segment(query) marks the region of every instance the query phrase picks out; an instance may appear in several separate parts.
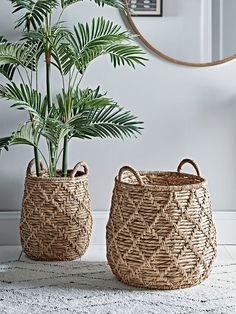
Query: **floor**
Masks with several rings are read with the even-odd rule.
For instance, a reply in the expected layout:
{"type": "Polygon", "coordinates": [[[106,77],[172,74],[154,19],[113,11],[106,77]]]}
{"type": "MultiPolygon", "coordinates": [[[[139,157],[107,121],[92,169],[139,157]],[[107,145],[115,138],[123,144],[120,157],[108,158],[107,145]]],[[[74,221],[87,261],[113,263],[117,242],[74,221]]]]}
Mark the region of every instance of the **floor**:
{"type": "MultiPolygon", "coordinates": [[[[21,247],[19,246],[0,246],[0,262],[4,262],[21,259],[22,260],[27,260],[27,257],[23,254],[21,254],[21,247]]],[[[216,262],[217,264],[231,262],[235,262],[236,264],[236,245],[220,245],[222,246],[218,246],[218,252],[216,262]]],[[[86,253],[81,259],[83,261],[106,261],[106,257],[105,246],[101,245],[91,245],[86,253]]]]}

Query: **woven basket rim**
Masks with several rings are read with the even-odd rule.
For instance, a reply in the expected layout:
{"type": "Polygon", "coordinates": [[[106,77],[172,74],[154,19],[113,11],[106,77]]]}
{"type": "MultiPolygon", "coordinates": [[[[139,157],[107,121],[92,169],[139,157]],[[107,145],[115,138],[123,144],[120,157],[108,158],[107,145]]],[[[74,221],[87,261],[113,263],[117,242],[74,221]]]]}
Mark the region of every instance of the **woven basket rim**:
{"type": "Polygon", "coordinates": [[[138,188],[136,187],[142,188],[155,189],[155,190],[159,189],[164,190],[162,189],[171,190],[180,190],[193,188],[200,188],[203,186],[207,186],[207,183],[208,184],[206,179],[202,177],[187,173],[170,171],[138,171],[138,173],[142,176],[144,176],[150,174],[158,175],[162,174],[183,176],[193,178],[197,178],[201,180],[201,182],[181,185],[167,185],[149,184],[144,182],[143,186],[137,183],[133,183],[121,181],[119,180],[119,176],[115,176],[115,182],[119,185],[126,187],[133,188],[138,188]]]}
{"type": "MultiPolygon", "coordinates": [[[[82,171],[81,174],[83,175],[72,177],[60,177],[62,176],[50,177],[45,175],[46,172],[44,171],[42,176],[41,177],[37,177],[35,172],[28,173],[26,176],[26,179],[34,180],[38,182],[69,182],[80,181],[88,178],[89,175],[85,173],[82,174],[82,171]]],[[[71,169],[67,171],[69,172],[68,173],[72,172],[72,169],[71,169]]],[[[61,171],[62,170],[57,170],[57,173],[60,173],[61,171]]]]}

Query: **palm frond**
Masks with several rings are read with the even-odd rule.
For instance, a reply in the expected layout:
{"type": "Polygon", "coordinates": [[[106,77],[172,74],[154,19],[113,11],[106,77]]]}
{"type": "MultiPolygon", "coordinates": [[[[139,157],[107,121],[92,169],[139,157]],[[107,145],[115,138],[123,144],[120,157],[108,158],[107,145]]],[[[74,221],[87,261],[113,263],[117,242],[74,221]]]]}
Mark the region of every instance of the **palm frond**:
{"type": "Polygon", "coordinates": [[[77,88],[74,93],[74,104],[73,106],[74,114],[77,114],[83,112],[83,110],[90,108],[100,108],[110,106],[115,106],[117,105],[112,98],[105,97],[106,94],[100,92],[100,86],[99,86],[94,90],[88,88],[84,90],[77,88]]]}
{"type": "Polygon", "coordinates": [[[82,73],[93,60],[98,57],[106,54],[110,55],[114,66],[124,64],[130,65],[134,67],[135,63],[143,64],[146,59],[143,57],[144,53],[139,47],[130,43],[135,37],[128,31],[122,31],[120,26],[116,25],[112,22],[101,17],[96,19],[93,19],[90,26],[87,22],[85,25],[79,24],[74,27],[74,33],[69,35],[68,38],[67,43],[63,43],[58,48],[58,53],[64,74],[67,74],[74,65],[82,73]]]}
{"type": "Polygon", "coordinates": [[[103,7],[103,6],[107,5],[118,9],[125,10],[126,10],[126,6],[122,0],[94,0],[94,2],[98,5],[103,7]]]}
{"type": "Polygon", "coordinates": [[[15,103],[11,106],[20,110],[27,110],[34,118],[38,120],[45,116],[46,108],[46,103],[45,98],[43,102],[42,103],[42,98],[41,93],[35,90],[30,86],[26,84],[20,84],[19,87],[13,82],[9,83],[11,84],[6,84],[6,86],[0,85],[0,97],[4,99],[13,101],[15,103]]]}
{"type": "MultiPolygon", "coordinates": [[[[137,121],[137,118],[128,112],[123,112],[123,109],[118,106],[113,99],[106,97],[100,91],[100,86],[95,90],[88,89],[82,90],[77,88],[76,91],[57,95],[58,105],[58,109],[55,109],[55,117],[49,122],[54,124],[51,124],[48,131],[49,133],[55,130],[55,134],[69,135],[69,138],[76,137],[83,139],[90,139],[94,137],[98,137],[103,138],[107,137],[124,138],[141,132],[141,122],[137,121]],[[64,121],[58,124],[57,120],[64,121]]],[[[62,137],[58,135],[58,144],[61,141],[62,137]]]]}
{"type": "Polygon", "coordinates": [[[71,5],[82,1],[83,0],[61,0],[61,7],[64,8],[65,8],[71,5]]]}
{"type": "Polygon", "coordinates": [[[13,133],[13,136],[10,143],[11,147],[13,145],[27,145],[37,147],[38,145],[39,136],[39,132],[36,132],[36,131],[31,122],[24,123],[26,124],[21,125],[17,131],[18,132],[13,133]]]}
{"type": "Polygon", "coordinates": [[[40,47],[39,43],[33,43],[28,42],[24,43],[0,43],[0,66],[9,65],[14,65],[14,67],[21,66],[25,68],[27,68],[33,71],[35,71],[37,64],[38,58],[41,51],[41,47],[40,47]]]}
{"type": "Polygon", "coordinates": [[[126,64],[135,68],[135,65],[138,64],[144,65],[144,61],[148,60],[147,59],[143,57],[144,53],[142,51],[139,46],[132,45],[128,45],[121,43],[122,44],[112,45],[108,47],[107,52],[110,56],[111,60],[112,63],[115,68],[118,66],[122,65],[126,65],[126,64]]]}
{"type": "MultiPolygon", "coordinates": [[[[71,95],[72,101],[72,109],[71,116],[65,123],[70,130],[69,134],[70,138],[74,137],[90,139],[94,137],[98,137],[102,138],[109,137],[122,138],[137,134],[141,132],[141,126],[142,122],[138,121],[136,117],[129,112],[124,112],[113,99],[107,97],[100,92],[100,86],[94,90],[89,89],[81,90],[77,88],[75,92],[71,95]]],[[[63,115],[63,105],[64,107],[62,96],[59,105],[59,112],[63,115]]]]}
{"type": "Polygon", "coordinates": [[[17,20],[15,28],[16,27],[17,28],[23,25],[24,29],[28,30],[32,29],[36,30],[37,28],[42,26],[48,13],[50,13],[52,8],[55,8],[57,5],[57,0],[49,0],[51,1],[45,0],[11,0],[14,9],[13,13],[15,13],[23,10],[24,14],[17,20]]]}
{"type": "Polygon", "coordinates": [[[73,121],[73,126],[74,130],[73,137],[83,138],[90,139],[97,137],[98,138],[121,138],[134,136],[141,133],[142,128],[141,126],[142,122],[138,121],[136,117],[132,115],[129,111],[124,112],[122,108],[117,108],[117,106],[108,106],[103,108],[92,108],[84,110],[81,118],[77,121],[73,121]]]}
{"type": "Polygon", "coordinates": [[[74,117],[83,113],[85,109],[92,108],[100,108],[108,106],[116,106],[116,103],[111,98],[105,97],[105,94],[100,93],[100,86],[99,86],[94,90],[88,88],[82,91],[78,86],[75,90],[71,89],[67,91],[62,90],[62,94],[58,94],[57,97],[58,111],[60,115],[60,119],[63,121],[67,121],[69,119],[74,119],[74,117]]]}
{"type": "Polygon", "coordinates": [[[8,137],[0,138],[0,154],[3,149],[4,149],[8,151],[9,150],[9,146],[12,139],[11,135],[10,137],[8,137]]]}
{"type": "Polygon", "coordinates": [[[41,135],[46,139],[50,141],[54,146],[58,148],[66,135],[70,133],[70,131],[71,131],[69,127],[59,119],[54,117],[48,117],[45,122],[44,127],[43,125],[41,135]]]}
{"type": "Polygon", "coordinates": [[[27,145],[35,147],[38,147],[39,135],[37,131],[36,133],[31,122],[26,122],[26,123],[19,126],[16,132],[13,132],[11,136],[0,139],[0,150],[4,148],[8,150],[10,146],[17,145],[27,145]]]}
{"type": "Polygon", "coordinates": [[[52,50],[52,56],[54,61],[52,63],[60,72],[62,76],[64,71],[63,69],[64,63],[66,60],[63,59],[64,53],[63,48],[63,44],[65,44],[66,43],[69,36],[70,34],[71,36],[71,31],[59,23],[52,28],[52,46],[51,44],[52,50]]]}
{"type": "MultiPolygon", "coordinates": [[[[4,65],[0,65],[0,74],[1,74],[7,78],[8,80],[12,80],[13,79],[16,68],[17,67],[13,64],[2,64],[4,65]]],[[[6,45],[11,44],[2,36],[0,36],[0,45],[2,44],[6,45]]]]}
{"type": "Polygon", "coordinates": [[[37,126],[40,131],[41,136],[42,136],[47,140],[51,142],[57,149],[64,138],[70,131],[69,126],[63,122],[59,109],[55,107],[54,103],[47,117],[43,117],[38,121],[37,122],[37,126]]]}
{"type": "MultiPolygon", "coordinates": [[[[125,10],[126,7],[125,6],[124,2],[121,0],[90,0],[93,1],[98,5],[104,7],[102,6],[107,5],[116,8],[120,9],[125,10]]],[[[61,7],[64,8],[65,8],[73,4],[83,1],[84,0],[61,0],[61,7]]]]}
{"type": "Polygon", "coordinates": [[[42,119],[37,126],[30,121],[20,125],[15,133],[14,131],[11,136],[0,139],[0,153],[2,149],[8,150],[10,146],[19,145],[26,145],[36,147],[38,148],[39,140],[41,136],[50,141],[57,147],[64,137],[69,131],[67,127],[57,119],[49,118],[44,121],[42,119]]]}

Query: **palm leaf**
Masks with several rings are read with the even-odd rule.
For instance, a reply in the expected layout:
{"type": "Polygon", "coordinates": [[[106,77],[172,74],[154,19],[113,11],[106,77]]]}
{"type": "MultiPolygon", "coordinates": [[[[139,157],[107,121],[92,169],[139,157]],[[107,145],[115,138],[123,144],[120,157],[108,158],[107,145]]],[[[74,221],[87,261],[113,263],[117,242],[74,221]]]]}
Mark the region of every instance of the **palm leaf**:
{"type": "Polygon", "coordinates": [[[142,129],[141,124],[143,122],[138,121],[136,117],[132,115],[129,111],[123,113],[123,108],[117,108],[117,106],[110,106],[102,108],[93,108],[87,109],[83,112],[82,117],[78,121],[74,121],[73,126],[74,130],[73,137],[84,138],[91,139],[96,137],[99,138],[108,138],[106,137],[115,138],[119,138],[124,139],[124,137],[129,137],[133,135],[140,134],[142,129]]]}
{"type": "Polygon", "coordinates": [[[69,34],[67,43],[63,43],[59,46],[57,51],[60,58],[60,63],[63,69],[63,73],[67,74],[74,65],[82,73],[94,59],[102,55],[107,54],[111,56],[111,60],[114,66],[125,64],[135,67],[135,63],[143,64],[144,59],[143,54],[144,54],[140,48],[129,43],[135,38],[130,32],[122,31],[120,26],[116,25],[112,22],[101,17],[93,20],[90,26],[87,22],[85,25],[81,24],[74,27],[74,34],[69,34]]]}
{"type": "Polygon", "coordinates": [[[36,69],[37,63],[41,49],[41,45],[38,44],[40,43],[33,43],[27,42],[25,43],[0,43],[0,66],[10,65],[14,65],[14,67],[21,66],[25,68],[27,68],[34,71],[36,69]]]}
{"type": "Polygon", "coordinates": [[[63,123],[59,118],[52,117],[48,117],[45,122],[45,123],[41,129],[41,135],[52,143],[53,143],[54,146],[58,148],[60,144],[66,135],[70,133],[71,130],[70,129],[67,124],[63,123]]]}
{"type": "MultiPolygon", "coordinates": [[[[94,2],[98,5],[104,7],[102,6],[107,5],[116,8],[125,10],[126,7],[123,1],[121,0],[94,0],[94,2]]],[[[61,0],[61,7],[64,8],[65,8],[73,4],[83,1],[84,0],[61,0]]]]}
{"type": "Polygon", "coordinates": [[[16,132],[13,132],[11,136],[0,139],[0,151],[4,149],[8,150],[10,146],[19,145],[26,145],[36,147],[38,147],[40,137],[43,136],[48,140],[50,140],[56,147],[64,137],[69,131],[66,126],[62,124],[59,120],[49,118],[43,122],[43,120],[36,126],[30,121],[23,124],[19,126],[16,132]]]}
{"type": "Polygon", "coordinates": [[[82,90],[77,87],[74,92],[71,88],[66,93],[63,89],[61,94],[57,94],[58,111],[60,115],[60,119],[63,121],[67,121],[69,118],[71,122],[77,116],[79,117],[84,110],[90,108],[100,108],[108,106],[116,106],[116,103],[110,98],[105,97],[105,95],[100,93],[100,85],[96,90],[88,89],[82,90]]]}
{"type": "MultiPolygon", "coordinates": [[[[9,80],[12,80],[13,79],[16,68],[17,67],[13,64],[2,64],[4,65],[0,65],[0,73],[4,76],[9,80]]],[[[0,45],[3,44],[8,45],[6,44],[10,44],[4,37],[0,36],[0,45]]]]}
{"type": "Polygon", "coordinates": [[[65,27],[60,24],[56,24],[52,29],[52,46],[51,44],[52,50],[52,55],[54,62],[51,63],[55,66],[56,66],[59,71],[60,71],[61,75],[63,75],[63,63],[64,65],[63,56],[64,56],[63,45],[64,44],[67,42],[68,37],[71,33],[72,32],[65,27]]]}
{"type": "Polygon", "coordinates": [[[140,55],[144,54],[138,46],[132,45],[127,46],[126,44],[118,44],[116,45],[112,45],[107,49],[107,53],[110,55],[111,61],[114,67],[115,67],[126,64],[135,68],[135,65],[138,64],[144,65],[144,61],[148,60],[140,55]]]}
{"type": "Polygon", "coordinates": [[[11,100],[15,103],[11,106],[20,110],[27,110],[34,118],[38,120],[45,116],[46,106],[46,101],[42,102],[42,98],[41,93],[35,90],[30,86],[26,84],[22,85],[21,83],[19,87],[13,82],[9,83],[11,84],[6,84],[6,86],[0,85],[0,97],[7,100],[11,100]]]}
{"type": "Polygon", "coordinates": [[[31,146],[36,147],[38,146],[39,136],[38,132],[35,132],[35,130],[33,127],[31,122],[26,123],[19,126],[16,132],[13,132],[11,136],[0,139],[0,150],[4,148],[8,150],[9,146],[18,145],[27,145],[31,146]]]}
{"type": "Polygon", "coordinates": [[[102,6],[106,5],[116,8],[124,10],[126,10],[126,6],[122,0],[94,0],[94,2],[98,5],[104,7],[102,6]]]}
{"type": "Polygon", "coordinates": [[[56,0],[49,0],[51,1],[45,0],[11,0],[14,9],[13,13],[15,13],[21,11],[27,11],[18,19],[15,27],[17,28],[23,25],[25,29],[29,31],[31,28],[35,30],[39,27],[41,27],[43,24],[48,13],[50,13],[52,8],[54,8],[58,5],[56,0]]]}
{"type": "Polygon", "coordinates": [[[0,138],[0,154],[2,150],[5,149],[8,151],[10,149],[8,148],[12,139],[12,137],[3,137],[5,138],[0,138]]]}
{"type": "MultiPolygon", "coordinates": [[[[58,105],[58,109],[55,109],[55,115],[50,122],[57,123],[57,125],[52,125],[48,128],[51,133],[53,129],[57,133],[57,127],[64,135],[68,134],[70,139],[73,137],[77,137],[83,139],[90,139],[96,137],[104,138],[109,137],[122,138],[137,134],[141,132],[141,122],[137,121],[137,118],[128,112],[124,112],[122,108],[118,107],[117,103],[115,103],[113,99],[107,97],[100,92],[100,86],[95,90],[87,89],[81,91],[78,87],[74,92],[70,92],[57,95],[58,105]],[[65,123],[61,123],[61,125],[56,121],[65,121],[65,123]]],[[[58,139],[63,139],[59,135],[58,139]]]]}
{"type": "Polygon", "coordinates": [[[73,114],[71,118],[67,122],[69,128],[71,129],[70,134],[71,137],[85,138],[90,139],[94,137],[98,137],[102,138],[109,137],[122,138],[137,134],[141,132],[141,126],[142,122],[139,122],[136,117],[129,112],[124,112],[122,108],[118,107],[117,103],[113,99],[106,97],[100,91],[100,86],[94,90],[89,89],[81,90],[77,89],[72,97],[74,97],[73,114]]]}
{"type": "Polygon", "coordinates": [[[74,114],[84,113],[83,112],[84,110],[90,108],[101,108],[109,106],[115,106],[117,105],[112,98],[105,97],[105,94],[100,93],[100,86],[98,86],[97,89],[93,90],[88,88],[84,90],[77,88],[74,93],[74,101],[73,110],[74,114]]]}
{"type": "Polygon", "coordinates": [[[10,143],[11,147],[13,145],[27,145],[36,147],[38,146],[39,136],[39,132],[36,132],[31,122],[28,122],[20,126],[16,133],[13,133],[13,136],[10,143]]]}

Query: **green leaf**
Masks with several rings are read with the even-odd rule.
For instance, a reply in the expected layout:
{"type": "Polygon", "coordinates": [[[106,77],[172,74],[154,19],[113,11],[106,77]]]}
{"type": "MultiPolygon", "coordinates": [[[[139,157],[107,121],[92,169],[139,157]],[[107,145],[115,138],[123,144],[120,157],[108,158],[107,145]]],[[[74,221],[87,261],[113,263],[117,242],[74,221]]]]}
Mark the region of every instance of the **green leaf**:
{"type": "Polygon", "coordinates": [[[13,132],[11,136],[9,137],[4,138],[0,140],[0,149],[4,148],[8,149],[9,146],[18,145],[27,145],[31,146],[36,147],[38,146],[39,136],[38,132],[35,132],[35,130],[33,127],[31,122],[26,123],[19,126],[16,132],[13,132]]]}
{"type": "Polygon", "coordinates": [[[57,149],[66,135],[69,134],[70,130],[69,127],[58,118],[48,117],[45,122],[44,127],[43,125],[41,135],[48,140],[53,143],[53,144],[57,149]]]}
{"type": "Polygon", "coordinates": [[[136,64],[146,65],[144,63],[147,59],[143,57],[144,53],[142,51],[138,46],[132,45],[126,46],[128,45],[122,44],[118,44],[120,45],[114,45],[110,46],[107,50],[107,53],[110,55],[111,61],[114,67],[120,66],[122,65],[126,65],[126,64],[134,68],[136,64]]]}
{"type": "Polygon", "coordinates": [[[78,70],[83,73],[89,64],[98,57],[106,54],[110,55],[112,62],[114,66],[125,64],[129,65],[133,67],[138,63],[143,65],[143,63],[146,59],[143,57],[144,53],[139,47],[130,43],[134,40],[134,36],[130,32],[122,31],[120,26],[116,25],[112,22],[101,17],[93,20],[90,26],[87,22],[85,25],[81,24],[74,27],[74,33],[68,35],[67,42],[62,43],[57,49],[58,59],[60,63],[58,67],[62,68],[64,74],[66,75],[71,69],[75,65],[78,70]]]}
{"type": "Polygon", "coordinates": [[[0,154],[3,149],[4,149],[8,151],[9,150],[9,146],[12,139],[12,137],[3,137],[5,138],[0,138],[0,154]]]}
{"type": "Polygon", "coordinates": [[[132,115],[129,111],[123,111],[123,108],[117,108],[117,106],[108,106],[103,108],[94,108],[84,110],[82,117],[78,122],[73,123],[74,131],[73,137],[84,138],[91,139],[96,137],[101,138],[119,138],[124,139],[124,137],[129,137],[134,136],[141,133],[142,128],[141,126],[142,122],[138,121],[136,117],[132,115]]]}
{"type": "Polygon", "coordinates": [[[57,7],[57,0],[49,0],[51,1],[45,0],[11,0],[14,9],[13,13],[15,13],[23,10],[25,13],[18,19],[16,24],[16,28],[23,26],[28,32],[31,28],[32,29],[36,30],[37,28],[42,26],[48,13],[50,13],[52,9],[57,7]]]}
{"type": "Polygon", "coordinates": [[[52,50],[52,56],[54,61],[52,63],[60,72],[62,76],[63,74],[63,70],[64,62],[63,55],[64,57],[63,45],[67,42],[69,34],[70,36],[72,32],[65,27],[59,24],[56,24],[52,29],[52,46],[51,44],[52,50]]]}
{"type": "MultiPolygon", "coordinates": [[[[71,95],[73,108],[71,116],[66,122],[70,131],[70,138],[74,137],[90,139],[96,137],[104,138],[109,137],[122,138],[137,134],[141,132],[141,126],[142,122],[138,121],[136,117],[129,112],[124,112],[122,108],[118,107],[117,103],[113,99],[106,97],[100,91],[100,86],[95,90],[88,89],[82,90],[78,89],[71,95]]],[[[61,104],[59,105],[60,111],[63,117],[63,107],[65,105],[61,96],[60,98],[61,104]]]]}
{"type": "MultiPolygon", "coordinates": [[[[93,1],[98,5],[104,7],[102,6],[107,5],[116,8],[124,10],[127,8],[122,0],[91,0],[89,1],[93,1]]],[[[83,1],[84,0],[61,0],[61,7],[64,8],[65,8],[73,4],[83,1]]]]}
{"type": "Polygon", "coordinates": [[[38,120],[45,116],[45,99],[43,103],[41,93],[35,90],[30,86],[26,84],[25,85],[21,84],[20,83],[19,87],[13,82],[9,83],[11,84],[6,84],[6,86],[0,85],[0,97],[7,100],[11,100],[15,103],[11,106],[20,110],[26,110],[30,113],[29,114],[33,116],[34,120],[38,120]]]}
{"type": "MultiPolygon", "coordinates": [[[[13,79],[16,68],[17,67],[13,64],[2,64],[4,65],[0,65],[0,74],[1,74],[7,78],[8,80],[12,80],[13,79]]],[[[3,44],[7,45],[7,44],[9,45],[10,44],[4,37],[0,36],[0,45],[3,44]]]]}
{"type": "MultiPolygon", "coordinates": [[[[139,122],[136,117],[129,112],[124,112],[122,108],[118,107],[117,103],[112,99],[107,97],[100,92],[100,86],[94,90],[89,89],[81,90],[78,87],[74,92],[70,91],[67,93],[57,95],[58,105],[58,110],[55,109],[54,123],[58,120],[65,121],[62,125],[58,124],[58,128],[66,134],[68,134],[70,139],[73,137],[77,137],[83,139],[90,139],[96,137],[104,138],[111,137],[120,138],[129,137],[140,133],[142,128],[141,127],[142,122],[139,122]]],[[[56,130],[56,125],[50,128],[56,130]]]]}
{"type": "Polygon", "coordinates": [[[10,65],[14,65],[14,68],[18,67],[16,66],[21,66],[29,69],[35,71],[37,65],[38,59],[38,55],[41,50],[41,46],[37,43],[33,43],[28,42],[24,43],[0,43],[0,66],[10,65]]]}
{"type": "Polygon", "coordinates": [[[86,108],[100,108],[108,106],[115,106],[117,105],[114,101],[113,99],[105,97],[105,94],[101,94],[100,91],[100,86],[98,86],[96,90],[93,90],[88,88],[84,90],[80,90],[79,88],[76,89],[74,93],[74,103],[73,108],[75,113],[84,112],[82,111],[86,108]]]}

